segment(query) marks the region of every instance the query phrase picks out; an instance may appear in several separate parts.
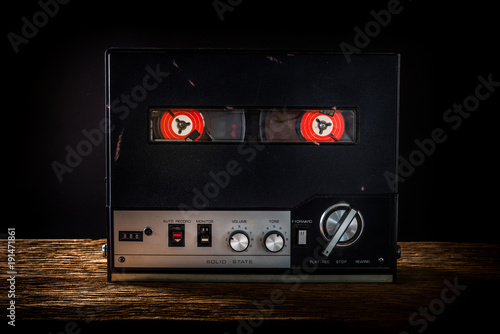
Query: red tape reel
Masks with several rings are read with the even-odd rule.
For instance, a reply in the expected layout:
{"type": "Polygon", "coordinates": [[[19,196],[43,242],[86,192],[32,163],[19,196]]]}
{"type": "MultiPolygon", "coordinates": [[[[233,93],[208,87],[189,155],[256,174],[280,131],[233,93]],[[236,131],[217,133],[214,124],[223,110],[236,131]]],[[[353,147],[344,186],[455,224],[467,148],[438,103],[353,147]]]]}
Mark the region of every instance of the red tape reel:
{"type": "Polygon", "coordinates": [[[186,139],[193,131],[197,131],[199,133],[195,140],[197,140],[203,134],[204,128],[204,120],[202,114],[196,110],[192,109],[173,109],[164,113],[161,118],[160,125],[161,133],[165,139],[180,140],[186,139]]]}
{"type": "Polygon", "coordinates": [[[307,141],[314,142],[334,142],[339,140],[342,136],[344,132],[344,120],[342,116],[339,112],[335,112],[333,116],[328,115],[317,111],[307,111],[302,117],[300,125],[301,134],[307,141]]]}

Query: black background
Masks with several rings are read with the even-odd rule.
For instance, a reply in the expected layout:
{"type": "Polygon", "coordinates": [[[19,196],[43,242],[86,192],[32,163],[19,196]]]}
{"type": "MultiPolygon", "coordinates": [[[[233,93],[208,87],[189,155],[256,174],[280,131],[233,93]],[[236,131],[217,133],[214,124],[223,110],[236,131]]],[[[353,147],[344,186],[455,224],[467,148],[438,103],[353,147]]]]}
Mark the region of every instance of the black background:
{"type": "MultiPolygon", "coordinates": [[[[97,145],[72,172],[64,174],[60,183],[51,165],[55,161],[64,163],[67,145],[74,148],[84,137],[82,130],[96,129],[104,116],[104,52],[108,47],[245,48],[299,50],[323,49],[340,51],[339,44],[345,42],[354,45],[355,27],[362,29],[374,19],[370,12],[386,9],[389,1],[270,1],[244,0],[220,20],[211,0],[195,1],[156,2],[145,0],[134,2],[115,1],[97,2],[75,0],[60,6],[58,10],[16,54],[7,36],[10,32],[20,35],[24,16],[33,23],[33,15],[42,9],[36,0],[4,3],[3,54],[5,72],[3,90],[3,181],[8,200],[5,206],[6,214],[3,235],[8,227],[16,227],[17,238],[102,238],[106,237],[104,167],[104,143],[97,145]]],[[[363,51],[395,51],[401,54],[400,155],[406,159],[418,148],[413,141],[428,139],[435,128],[442,128],[448,136],[400,186],[399,237],[401,241],[451,241],[498,242],[498,237],[490,232],[495,220],[498,177],[496,122],[498,118],[500,87],[454,131],[443,119],[444,112],[474,93],[480,76],[486,78],[491,74],[494,81],[500,82],[498,24],[497,9],[494,2],[455,2],[439,5],[434,2],[401,0],[401,13],[392,15],[390,23],[371,39],[363,51]]]]}

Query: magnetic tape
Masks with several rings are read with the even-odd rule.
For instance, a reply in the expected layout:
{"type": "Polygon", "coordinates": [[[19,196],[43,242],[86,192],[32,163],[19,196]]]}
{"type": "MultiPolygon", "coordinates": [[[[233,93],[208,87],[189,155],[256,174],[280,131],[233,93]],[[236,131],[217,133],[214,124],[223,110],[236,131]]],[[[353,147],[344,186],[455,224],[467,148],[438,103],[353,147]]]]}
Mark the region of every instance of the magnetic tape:
{"type": "Polygon", "coordinates": [[[239,110],[229,109],[204,109],[154,108],[150,109],[150,140],[154,142],[186,141],[191,142],[243,142],[245,138],[245,130],[247,126],[245,122],[245,113],[259,113],[258,139],[265,142],[296,143],[300,142],[351,143],[355,142],[355,110],[339,110],[335,107],[328,110],[310,110],[302,109],[284,110],[272,109],[268,110],[260,108],[251,107],[239,110]]]}

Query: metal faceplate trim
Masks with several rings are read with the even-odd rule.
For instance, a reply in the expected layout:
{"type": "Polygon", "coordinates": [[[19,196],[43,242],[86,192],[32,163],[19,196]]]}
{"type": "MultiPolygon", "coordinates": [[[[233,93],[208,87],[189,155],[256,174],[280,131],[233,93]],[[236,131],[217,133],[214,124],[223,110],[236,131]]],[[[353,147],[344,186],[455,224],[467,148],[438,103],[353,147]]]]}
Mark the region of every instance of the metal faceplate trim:
{"type": "Polygon", "coordinates": [[[269,268],[290,268],[290,211],[169,211],[115,210],[113,214],[113,259],[115,268],[269,268]],[[285,237],[285,244],[281,251],[273,253],[267,250],[264,246],[265,236],[272,231],[280,232],[285,237]],[[169,225],[184,225],[184,247],[169,247],[169,225]],[[142,231],[146,227],[150,227],[154,232],[150,235],[144,235],[143,242],[135,242],[119,241],[119,231],[142,231]],[[230,236],[239,230],[249,236],[249,245],[244,251],[236,252],[230,246],[230,236]],[[197,228],[198,224],[211,224],[211,247],[198,247],[197,228]],[[124,261],[118,261],[119,257],[124,257],[124,261]]]}
{"type": "MultiPolygon", "coordinates": [[[[291,282],[286,275],[231,274],[204,274],[200,276],[199,274],[168,274],[146,273],[111,273],[111,281],[115,282],[122,281],[160,281],[183,282],[240,282],[289,283],[291,282]]],[[[380,283],[390,283],[394,282],[394,275],[390,274],[369,274],[363,275],[359,274],[347,275],[342,274],[338,275],[310,275],[301,280],[306,283],[330,283],[334,282],[365,283],[379,282],[380,283]]],[[[293,283],[296,283],[297,277],[293,277],[293,283]]]]}

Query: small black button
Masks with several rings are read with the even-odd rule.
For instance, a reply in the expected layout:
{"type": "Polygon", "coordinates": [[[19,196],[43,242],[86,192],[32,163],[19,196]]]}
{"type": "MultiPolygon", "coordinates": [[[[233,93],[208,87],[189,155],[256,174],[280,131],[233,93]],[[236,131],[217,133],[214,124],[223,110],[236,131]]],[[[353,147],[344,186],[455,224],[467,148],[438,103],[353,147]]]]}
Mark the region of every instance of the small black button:
{"type": "Polygon", "coordinates": [[[153,229],[151,227],[147,227],[144,229],[144,233],[148,236],[149,236],[153,233],[153,229]]]}

